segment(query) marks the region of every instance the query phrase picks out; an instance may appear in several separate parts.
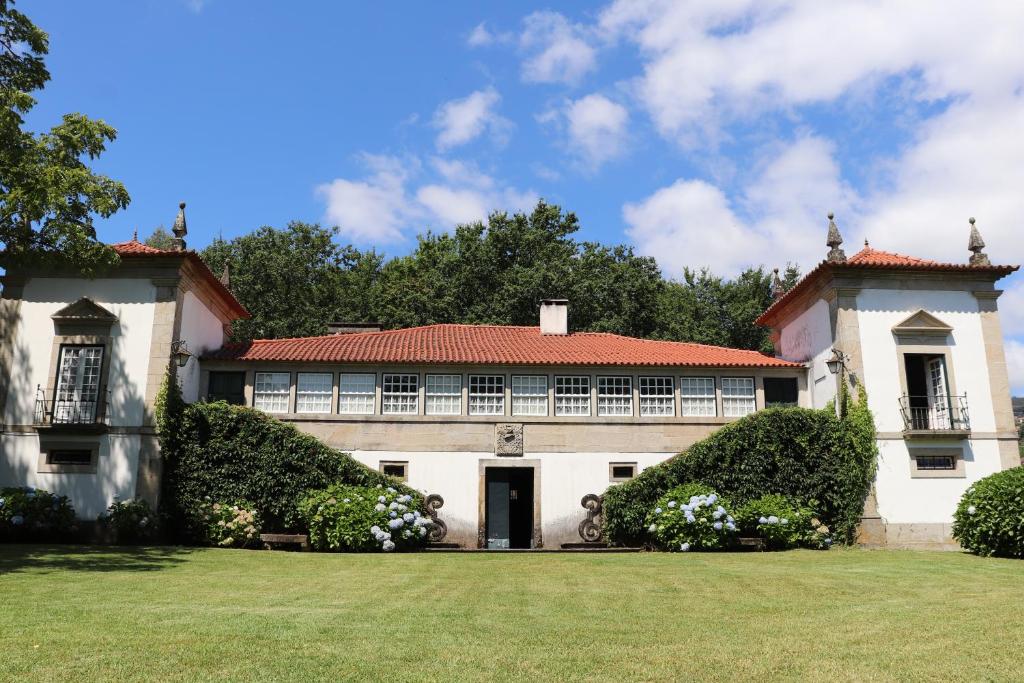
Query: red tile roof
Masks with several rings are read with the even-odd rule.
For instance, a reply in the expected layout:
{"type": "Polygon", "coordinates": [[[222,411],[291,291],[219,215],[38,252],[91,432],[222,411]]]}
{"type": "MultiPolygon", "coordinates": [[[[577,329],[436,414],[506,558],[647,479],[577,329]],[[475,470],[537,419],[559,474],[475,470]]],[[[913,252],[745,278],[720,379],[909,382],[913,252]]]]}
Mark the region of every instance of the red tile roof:
{"type": "Polygon", "coordinates": [[[180,253],[160,249],[149,246],[136,240],[116,243],[109,245],[120,255],[136,255],[145,254],[154,255],[180,253]]]}
{"type": "Polygon", "coordinates": [[[242,344],[230,344],[206,355],[206,359],[241,361],[287,361],[353,363],[399,363],[546,365],[625,366],[757,367],[803,367],[798,363],[792,363],[757,352],[690,343],[639,339],[606,333],[579,332],[568,335],[541,335],[539,327],[441,324],[397,330],[271,340],[257,340],[242,344]]]}

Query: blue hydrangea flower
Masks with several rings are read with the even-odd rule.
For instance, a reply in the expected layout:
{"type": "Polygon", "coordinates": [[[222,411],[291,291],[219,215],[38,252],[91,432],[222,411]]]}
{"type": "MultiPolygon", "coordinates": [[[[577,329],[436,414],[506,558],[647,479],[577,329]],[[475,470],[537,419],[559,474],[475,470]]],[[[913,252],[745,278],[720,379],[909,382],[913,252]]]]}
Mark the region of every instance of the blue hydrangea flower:
{"type": "Polygon", "coordinates": [[[713,504],[718,500],[718,495],[713,493],[706,497],[708,498],[707,499],[708,503],[713,504]]]}
{"type": "Polygon", "coordinates": [[[410,523],[414,521],[415,519],[414,515],[410,513],[405,513],[402,517],[402,518],[405,522],[410,523]]]}
{"type": "Polygon", "coordinates": [[[394,519],[398,517],[398,513],[396,511],[393,511],[389,512],[389,517],[392,519],[394,519]]]}
{"type": "Polygon", "coordinates": [[[717,521],[713,523],[713,528],[716,530],[721,530],[723,527],[723,523],[719,521],[717,521]]]}
{"type": "Polygon", "coordinates": [[[722,517],[724,513],[720,510],[713,511],[713,515],[714,519],[718,520],[722,517]]]}
{"type": "Polygon", "coordinates": [[[675,508],[677,504],[677,502],[673,500],[668,502],[668,507],[671,508],[675,508]]]}
{"type": "Polygon", "coordinates": [[[762,516],[758,519],[759,524],[766,524],[768,523],[768,519],[766,517],[762,516]]]}
{"type": "Polygon", "coordinates": [[[24,520],[23,515],[13,515],[10,520],[12,525],[17,526],[23,524],[24,520]]]}
{"type": "Polygon", "coordinates": [[[380,527],[376,525],[375,525],[370,528],[371,534],[375,535],[374,536],[378,535],[381,531],[380,527]]]}
{"type": "Polygon", "coordinates": [[[390,520],[388,523],[391,530],[395,530],[400,528],[404,525],[404,521],[398,518],[390,520]]]}
{"type": "Polygon", "coordinates": [[[688,504],[683,504],[685,505],[680,506],[680,510],[684,512],[692,512],[692,506],[688,504]]]}
{"type": "Polygon", "coordinates": [[[5,502],[5,500],[4,498],[0,498],[0,508],[2,508],[5,502]]]}
{"type": "Polygon", "coordinates": [[[426,535],[427,531],[425,527],[420,525],[419,530],[419,535],[422,537],[426,535]]]}
{"type": "Polygon", "coordinates": [[[735,524],[731,521],[726,522],[726,528],[731,531],[734,531],[736,528],[735,524]]]}
{"type": "Polygon", "coordinates": [[[695,517],[692,513],[688,513],[687,515],[686,513],[686,522],[691,523],[695,522],[696,518],[695,517]]]}
{"type": "Polygon", "coordinates": [[[661,507],[657,507],[655,510],[655,513],[660,515],[663,511],[661,507]]]}
{"type": "Polygon", "coordinates": [[[684,552],[686,552],[690,550],[690,544],[687,542],[685,542],[680,545],[680,550],[684,552]]]}
{"type": "Polygon", "coordinates": [[[733,517],[731,515],[727,515],[726,520],[728,521],[726,522],[732,523],[735,521],[733,517]]]}

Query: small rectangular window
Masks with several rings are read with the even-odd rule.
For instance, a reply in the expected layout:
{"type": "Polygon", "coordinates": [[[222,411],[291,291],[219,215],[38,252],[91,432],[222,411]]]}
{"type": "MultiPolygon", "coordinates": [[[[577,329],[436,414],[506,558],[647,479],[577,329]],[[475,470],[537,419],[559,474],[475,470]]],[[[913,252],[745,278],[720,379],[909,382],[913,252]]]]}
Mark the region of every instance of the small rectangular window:
{"type": "Polygon", "coordinates": [[[639,377],[640,411],[640,416],[674,416],[674,389],[672,377],[639,377]]]}
{"type": "Polygon", "coordinates": [[[956,458],[952,455],[919,455],[915,457],[917,470],[928,471],[956,470],[956,458]]]}
{"type": "Polygon", "coordinates": [[[632,379],[628,377],[598,377],[598,416],[629,416],[633,415],[632,400],[632,379]]]}
{"type": "Polygon", "coordinates": [[[333,387],[333,375],[329,373],[297,373],[296,394],[296,413],[330,413],[333,387]]]}
{"type": "Polygon", "coordinates": [[[257,372],[255,376],[254,395],[254,407],[269,413],[287,413],[289,407],[290,373],[270,372],[257,372]]]}
{"type": "Polygon", "coordinates": [[[739,417],[753,413],[756,409],[755,387],[753,378],[735,378],[727,377],[722,379],[723,405],[723,412],[726,417],[739,417]]]}
{"type": "Polygon", "coordinates": [[[626,481],[635,477],[637,470],[637,463],[610,463],[609,468],[610,482],[617,482],[626,481]]]}
{"type": "Polygon", "coordinates": [[[50,465],[68,465],[87,466],[92,464],[92,451],[85,449],[55,449],[49,451],[47,460],[50,465]]]}
{"type": "Polygon", "coordinates": [[[385,374],[383,378],[382,397],[382,414],[418,414],[418,375],[412,374],[385,374]]]}
{"type": "Polygon", "coordinates": [[[212,402],[222,400],[234,405],[245,405],[245,371],[210,371],[209,376],[207,399],[212,402]]]}
{"type": "Polygon", "coordinates": [[[591,415],[590,400],[590,378],[585,376],[555,376],[555,416],[587,416],[591,415]]]}
{"type": "Polygon", "coordinates": [[[681,415],[689,417],[712,417],[717,415],[715,387],[715,379],[711,377],[680,377],[681,415]]]}
{"type": "Polygon", "coordinates": [[[375,399],[375,375],[364,373],[341,373],[339,383],[339,414],[373,414],[375,399]]]}
{"type": "Polygon", "coordinates": [[[394,477],[404,482],[408,480],[408,461],[381,461],[379,465],[381,472],[386,475],[394,477]]]}
{"type": "Polygon", "coordinates": [[[425,382],[425,413],[429,415],[461,415],[461,375],[433,375],[427,374],[425,382]]]}
{"type": "Polygon", "coordinates": [[[511,380],[512,396],[512,414],[520,416],[546,416],[548,412],[548,378],[544,376],[533,376],[513,375],[511,380]]]}
{"type": "Polygon", "coordinates": [[[504,415],[504,376],[498,375],[471,375],[469,379],[469,415],[504,415]]]}
{"type": "Polygon", "coordinates": [[[775,378],[765,377],[763,381],[765,406],[768,407],[794,407],[798,405],[798,384],[796,378],[775,378]]]}

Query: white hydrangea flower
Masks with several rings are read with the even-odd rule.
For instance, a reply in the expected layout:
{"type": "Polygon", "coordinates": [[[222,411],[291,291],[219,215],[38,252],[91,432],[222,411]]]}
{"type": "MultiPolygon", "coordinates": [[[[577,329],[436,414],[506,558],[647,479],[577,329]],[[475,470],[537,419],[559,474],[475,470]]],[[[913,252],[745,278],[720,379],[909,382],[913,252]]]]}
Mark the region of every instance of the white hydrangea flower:
{"type": "Polygon", "coordinates": [[[377,500],[378,500],[379,503],[383,503],[382,504],[387,502],[387,500],[385,496],[379,496],[377,500]]]}
{"type": "Polygon", "coordinates": [[[711,495],[707,496],[707,502],[711,504],[714,504],[718,499],[718,498],[717,494],[712,493],[711,495]]]}
{"type": "Polygon", "coordinates": [[[675,508],[677,504],[677,502],[673,500],[668,502],[668,507],[671,508],[675,508]]]}
{"type": "Polygon", "coordinates": [[[382,545],[382,549],[386,552],[389,552],[394,550],[396,546],[394,542],[390,540],[385,540],[382,545]]]}
{"type": "Polygon", "coordinates": [[[402,518],[405,522],[410,523],[414,521],[415,517],[410,513],[405,513],[402,517],[402,518]]]}
{"type": "Polygon", "coordinates": [[[655,513],[660,515],[663,511],[661,507],[657,507],[655,510],[655,513]]]}
{"type": "Polygon", "coordinates": [[[653,533],[655,532],[657,528],[656,524],[652,523],[648,528],[649,533],[653,533]]]}
{"type": "Polygon", "coordinates": [[[788,519],[786,518],[781,518],[780,520],[780,524],[783,525],[788,525],[788,519]]]}
{"type": "Polygon", "coordinates": [[[768,523],[768,519],[766,517],[762,516],[758,519],[759,524],[766,524],[768,523]]]}
{"type": "Polygon", "coordinates": [[[685,542],[680,545],[680,550],[684,552],[685,552],[689,551],[691,546],[688,542],[685,542]]]}
{"type": "Polygon", "coordinates": [[[397,490],[391,487],[389,487],[386,489],[388,493],[393,494],[397,493],[397,490]]]}
{"type": "Polygon", "coordinates": [[[396,511],[393,511],[389,512],[389,517],[392,519],[394,519],[398,517],[398,513],[396,511]]]}
{"type": "Polygon", "coordinates": [[[419,530],[419,535],[422,537],[426,535],[427,531],[425,527],[420,525],[419,530]]]}
{"type": "Polygon", "coordinates": [[[723,527],[723,523],[719,521],[715,521],[717,522],[714,522],[713,527],[715,530],[721,530],[723,527]]]}
{"type": "Polygon", "coordinates": [[[393,510],[394,510],[398,509],[399,505],[399,504],[395,502],[391,502],[388,506],[388,509],[393,510]]]}
{"type": "Polygon", "coordinates": [[[779,518],[774,515],[772,515],[768,517],[768,523],[772,524],[776,524],[779,522],[779,518]]]}
{"type": "Polygon", "coordinates": [[[387,509],[384,504],[380,503],[378,503],[374,508],[376,512],[383,512],[387,509]]]}
{"type": "Polygon", "coordinates": [[[375,525],[370,528],[371,533],[376,536],[377,535],[381,532],[381,530],[379,526],[375,525]]]}
{"type": "Polygon", "coordinates": [[[970,505],[967,510],[968,514],[973,515],[976,513],[976,508],[974,505],[970,505]]]}

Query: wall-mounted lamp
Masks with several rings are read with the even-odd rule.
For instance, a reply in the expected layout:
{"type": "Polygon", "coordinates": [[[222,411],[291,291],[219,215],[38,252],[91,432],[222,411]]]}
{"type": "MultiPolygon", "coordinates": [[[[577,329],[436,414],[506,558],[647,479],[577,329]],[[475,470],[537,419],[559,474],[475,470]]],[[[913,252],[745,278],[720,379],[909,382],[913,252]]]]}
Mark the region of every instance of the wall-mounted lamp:
{"type": "Polygon", "coordinates": [[[825,362],[831,374],[838,374],[842,371],[846,371],[846,363],[849,359],[849,357],[836,348],[833,348],[833,356],[825,362]]]}
{"type": "Polygon", "coordinates": [[[187,342],[184,340],[179,340],[171,342],[171,356],[176,362],[178,366],[182,368],[186,366],[189,360],[193,356],[187,347],[187,342]]]}

